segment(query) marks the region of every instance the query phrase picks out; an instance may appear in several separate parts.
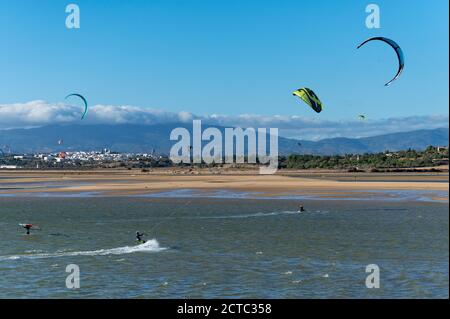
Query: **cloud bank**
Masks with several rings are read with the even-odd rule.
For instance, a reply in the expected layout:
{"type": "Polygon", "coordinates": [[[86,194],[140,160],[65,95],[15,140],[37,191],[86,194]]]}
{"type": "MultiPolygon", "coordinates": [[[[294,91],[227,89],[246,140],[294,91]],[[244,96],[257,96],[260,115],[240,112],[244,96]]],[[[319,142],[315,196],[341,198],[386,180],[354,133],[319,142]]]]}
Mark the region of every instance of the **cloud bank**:
{"type": "Polygon", "coordinates": [[[107,105],[97,105],[91,106],[85,119],[81,121],[83,107],[60,103],[50,103],[40,100],[24,103],[0,104],[0,129],[25,128],[59,124],[136,124],[147,125],[177,123],[188,123],[195,119],[201,119],[205,124],[230,127],[234,126],[247,127],[270,127],[279,128],[281,136],[309,140],[317,140],[326,138],[343,137],[355,138],[379,135],[383,134],[433,128],[448,127],[449,115],[414,116],[398,118],[392,118],[361,121],[356,119],[333,121],[308,118],[296,116],[286,116],[276,115],[270,116],[250,114],[245,114],[234,116],[213,114],[209,115],[197,115],[187,112],[169,112],[162,110],[125,105],[121,106],[107,105]]]}

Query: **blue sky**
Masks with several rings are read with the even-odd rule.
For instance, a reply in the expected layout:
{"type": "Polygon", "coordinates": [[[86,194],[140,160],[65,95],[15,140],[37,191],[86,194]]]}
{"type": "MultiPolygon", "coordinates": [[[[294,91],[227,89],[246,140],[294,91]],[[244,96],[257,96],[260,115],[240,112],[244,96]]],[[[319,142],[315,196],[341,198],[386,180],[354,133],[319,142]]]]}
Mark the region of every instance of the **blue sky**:
{"type": "Polygon", "coordinates": [[[24,103],[38,99],[56,103],[63,102],[66,94],[76,92],[84,94],[91,104],[114,105],[130,105],[173,112],[187,111],[197,115],[222,114],[233,116],[244,114],[295,116],[331,121],[354,119],[357,114],[365,114],[371,119],[436,115],[448,115],[448,58],[448,0],[418,1],[357,1],[230,0],[224,1],[192,0],[188,1],[158,0],[80,0],[76,1],[46,0],[37,1],[13,0],[0,2],[0,39],[3,45],[0,51],[0,104],[24,103]],[[366,38],[378,35],[392,38],[400,44],[405,54],[405,69],[400,79],[387,88],[382,85],[395,75],[397,64],[395,54],[386,44],[373,42],[356,51],[356,46],[366,38]],[[327,108],[318,115],[291,95],[291,91],[304,86],[314,89],[327,108]],[[70,3],[78,4],[81,11],[81,29],[69,31],[65,26],[65,6],[70,3]],[[377,3],[381,10],[381,29],[367,29],[365,6],[370,3],[377,3]]]}

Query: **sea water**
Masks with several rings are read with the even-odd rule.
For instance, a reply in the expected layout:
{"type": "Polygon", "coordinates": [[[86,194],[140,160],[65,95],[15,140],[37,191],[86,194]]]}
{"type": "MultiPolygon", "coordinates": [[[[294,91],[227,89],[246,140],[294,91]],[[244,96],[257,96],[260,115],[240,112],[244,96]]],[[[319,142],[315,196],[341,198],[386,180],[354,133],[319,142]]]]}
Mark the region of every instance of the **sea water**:
{"type": "Polygon", "coordinates": [[[301,200],[306,212],[298,213],[299,200],[289,198],[269,200],[243,196],[201,196],[175,196],[163,195],[148,197],[59,196],[51,197],[0,197],[0,298],[232,298],[236,297],[257,298],[449,298],[449,203],[420,201],[409,197],[397,201],[370,198],[363,200],[301,200]],[[69,289],[66,285],[66,266],[76,264],[80,271],[80,289],[69,289]],[[380,288],[366,288],[366,266],[376,264],[380,270],[380,288]],[[39,225],[41,229],[28,234],[17,225],[24,222],[39,225]],[[136,244],[135,231],[146,232],[146,244],[136,244]]]}

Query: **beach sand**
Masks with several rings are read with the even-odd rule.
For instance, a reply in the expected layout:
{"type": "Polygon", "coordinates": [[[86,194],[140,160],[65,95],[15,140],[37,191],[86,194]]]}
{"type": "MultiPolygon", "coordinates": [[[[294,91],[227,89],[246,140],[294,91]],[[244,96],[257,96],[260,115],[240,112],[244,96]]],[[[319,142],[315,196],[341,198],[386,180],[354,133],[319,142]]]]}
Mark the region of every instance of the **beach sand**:
{"type": "Polygon", "coordinates": [[[60,192],[92,192],[101,193],[108,196],[125,195],[135,195],[186,189],[201,191],[228,190],[242,192],[258,192],[262,196],[297,195],[315,195],[344,197],[355,192],[400,190],[433,191],[441,192],[439,196],[431,196],[436,200],[448,200],[448,195],[443,197],[442,192],[449,192],[448,173],[352,173],[333,171],[306,171],[280,170],[276,175],[260,175],[257,170],[207,169],[166,169],[153,169],[148,172],[136,170],[50,171],[0,171],[0,194],[13,194],[43,192],[47,193],[60,192]]]}

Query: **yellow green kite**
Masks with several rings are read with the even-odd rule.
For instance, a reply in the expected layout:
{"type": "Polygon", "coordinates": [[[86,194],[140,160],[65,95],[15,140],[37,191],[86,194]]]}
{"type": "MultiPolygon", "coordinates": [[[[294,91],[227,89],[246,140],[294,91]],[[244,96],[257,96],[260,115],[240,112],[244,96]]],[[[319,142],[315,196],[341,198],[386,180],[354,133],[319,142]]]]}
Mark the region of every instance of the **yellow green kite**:
{"type": "Polygon", "coordinates": [[[299,97],[315,111],[319,114],[321,112],[323,108],[323,104],[317,96],[311,89],[307,88],[301,88],[293,92],[293,95],[299,97]]]}

